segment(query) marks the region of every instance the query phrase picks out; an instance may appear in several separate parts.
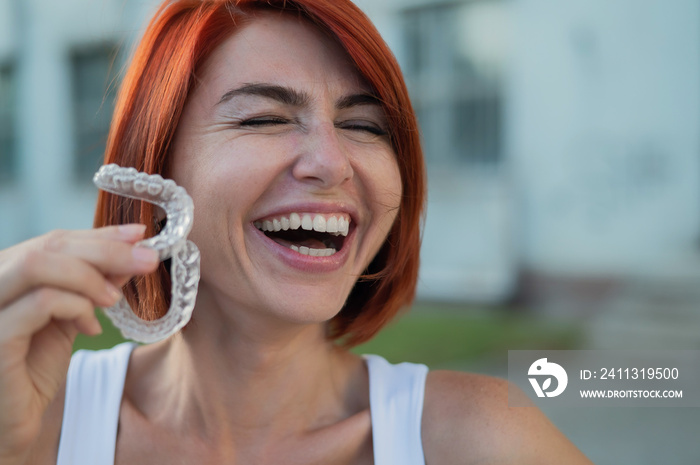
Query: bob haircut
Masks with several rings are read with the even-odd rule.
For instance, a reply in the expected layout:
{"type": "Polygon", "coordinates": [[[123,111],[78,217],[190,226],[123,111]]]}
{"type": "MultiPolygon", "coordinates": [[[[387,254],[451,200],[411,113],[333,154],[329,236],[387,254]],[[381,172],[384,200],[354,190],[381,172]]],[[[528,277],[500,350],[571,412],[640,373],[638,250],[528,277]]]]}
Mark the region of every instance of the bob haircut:
{"type": "MultiPolygon", "coordinates": [[[[327,325],[327,338],[348,347],[370,340],[403,307],[413,302],[418,272],[422,217],[425,200],[425,170],[416,119],[400,69],[393,55],[366,15],[348,0],[171,0],[163,3],[145,32],[126,71],[118,96],[106,148],[105,163],[113,163],[154,174],[167,176],[170,150],[183,109],[192,90],[197,84],[197,73],[211,52],[239,27],[254,19],[258,11],[277,11],[307,19],[340,43],[381,102],[388,121],[390,139],[397,158],[403,187],[403,193],[397,218],[384,244],[363,275],[358,279],[343,308],[327,325]]],[[[152,320],[163,316],[169,308],[170,268],[163,263],[155,273],[135,278],[124,287],[124,292],[132,307],[141,318],[152,320]]],[[[147,202],[137,201],[99,191],[94,227],[128,223],[144,223],[147,237],[158,233],[155,206],[147,202]]]]}

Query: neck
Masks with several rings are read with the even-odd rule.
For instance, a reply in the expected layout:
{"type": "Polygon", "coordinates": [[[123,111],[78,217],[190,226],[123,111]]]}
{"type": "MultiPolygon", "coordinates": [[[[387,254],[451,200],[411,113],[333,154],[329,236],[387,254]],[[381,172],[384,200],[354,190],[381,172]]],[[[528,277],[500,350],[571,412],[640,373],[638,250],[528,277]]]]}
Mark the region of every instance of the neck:
{"type": "MultiPolygon", "coordinates": [[[[324,323],[299,324],[252,321],[232,321],[221,312],[208,308],[195,313],[198,317],[180,335],[162,343],[140,349],[139,362],[134,361],[133,391],[137,408],[150,420],[163,425],[177,425],[215,440],[219,437],[253,438],[257,441],[271,440],[311,431],[344,419],[366,408],[368,404],[365,368],[358,358],[339,349],[325,339],[324,323]]],[[[236,314],[256,315],[255,311],[236,314]]]]}

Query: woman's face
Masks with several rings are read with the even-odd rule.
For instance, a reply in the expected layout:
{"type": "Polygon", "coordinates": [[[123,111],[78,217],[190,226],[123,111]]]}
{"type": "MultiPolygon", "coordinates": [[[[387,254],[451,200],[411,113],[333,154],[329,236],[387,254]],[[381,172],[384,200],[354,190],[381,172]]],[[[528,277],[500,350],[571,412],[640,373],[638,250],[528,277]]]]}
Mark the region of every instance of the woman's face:
{"type": "Polygon", "coordinates": [[[301,323],[325,321],[339,312],[355,282],[382,245],[397,215],[402,189],[396,158],[387,134],[387,122],[382,109],[341,47],[307,22],[289,15],[264,13],[230,37],[212,53],[199,76],[200,81],[186,105],[175,139],[171,173],[176,182],[185,187],[195,203],[195,224],[190,236],[202,252],[202,277],[199,302],[209,300],[226,309],[249,309],[301,323]]]}

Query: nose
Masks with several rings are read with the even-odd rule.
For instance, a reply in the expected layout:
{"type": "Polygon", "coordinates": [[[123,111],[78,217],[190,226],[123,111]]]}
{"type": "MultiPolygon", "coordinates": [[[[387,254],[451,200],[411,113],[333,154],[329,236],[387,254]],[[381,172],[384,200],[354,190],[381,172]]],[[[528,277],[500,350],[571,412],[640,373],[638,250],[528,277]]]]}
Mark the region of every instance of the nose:
{"type": "Polygon", "coordinates": [[[302,145],[300,154],[293,167],[293,175],[297,180],[326,189],[341,185],[353,177],[353,169],[347,152],[338,136],[336,129],[332,123],[323,123],[310,130],[306,136],[307,142],[302,145]]]}

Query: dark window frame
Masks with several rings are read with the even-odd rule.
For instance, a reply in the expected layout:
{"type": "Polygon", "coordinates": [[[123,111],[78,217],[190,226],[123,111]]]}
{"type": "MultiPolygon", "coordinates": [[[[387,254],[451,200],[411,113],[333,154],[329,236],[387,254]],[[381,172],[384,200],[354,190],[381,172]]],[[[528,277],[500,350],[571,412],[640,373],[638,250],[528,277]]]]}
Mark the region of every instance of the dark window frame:
{"type": "Polygon", "coordinates": [[[460,24],[455,18],[459,17],[460,9],[469,7],[477,3],[508,3],[503,0],[481,0],[477,1],[455,1],[428,3],[401,10],[405,51],[404,70],[421,129],[426,157],[429,164],[434,166],[459,165],[477,169],[497,169],[503,161],[503,100],[505,95],[500,76],[489,78],[480,73],[477,65],[469,61],[468,56],[461,55],[455,45],[460,24]],[[437,49],[442,53],[432,53],[437,49]]]}
{"type": "Polygon", "coordinates": [[[118,46],[112,42],[102,42],[72,49],[69,56],[74,148],[72,158],[72,172],[77,182],[91,182],[92,176],[102,163],[115,103],[120,57],[118,46]]]}
{"type": "Polygon", "coordinates": [[[14,60],[5,60],[0,63],[0,184],[10,183],[16,180],[18,168],[17,106],[17,68],[14,60]]]}

